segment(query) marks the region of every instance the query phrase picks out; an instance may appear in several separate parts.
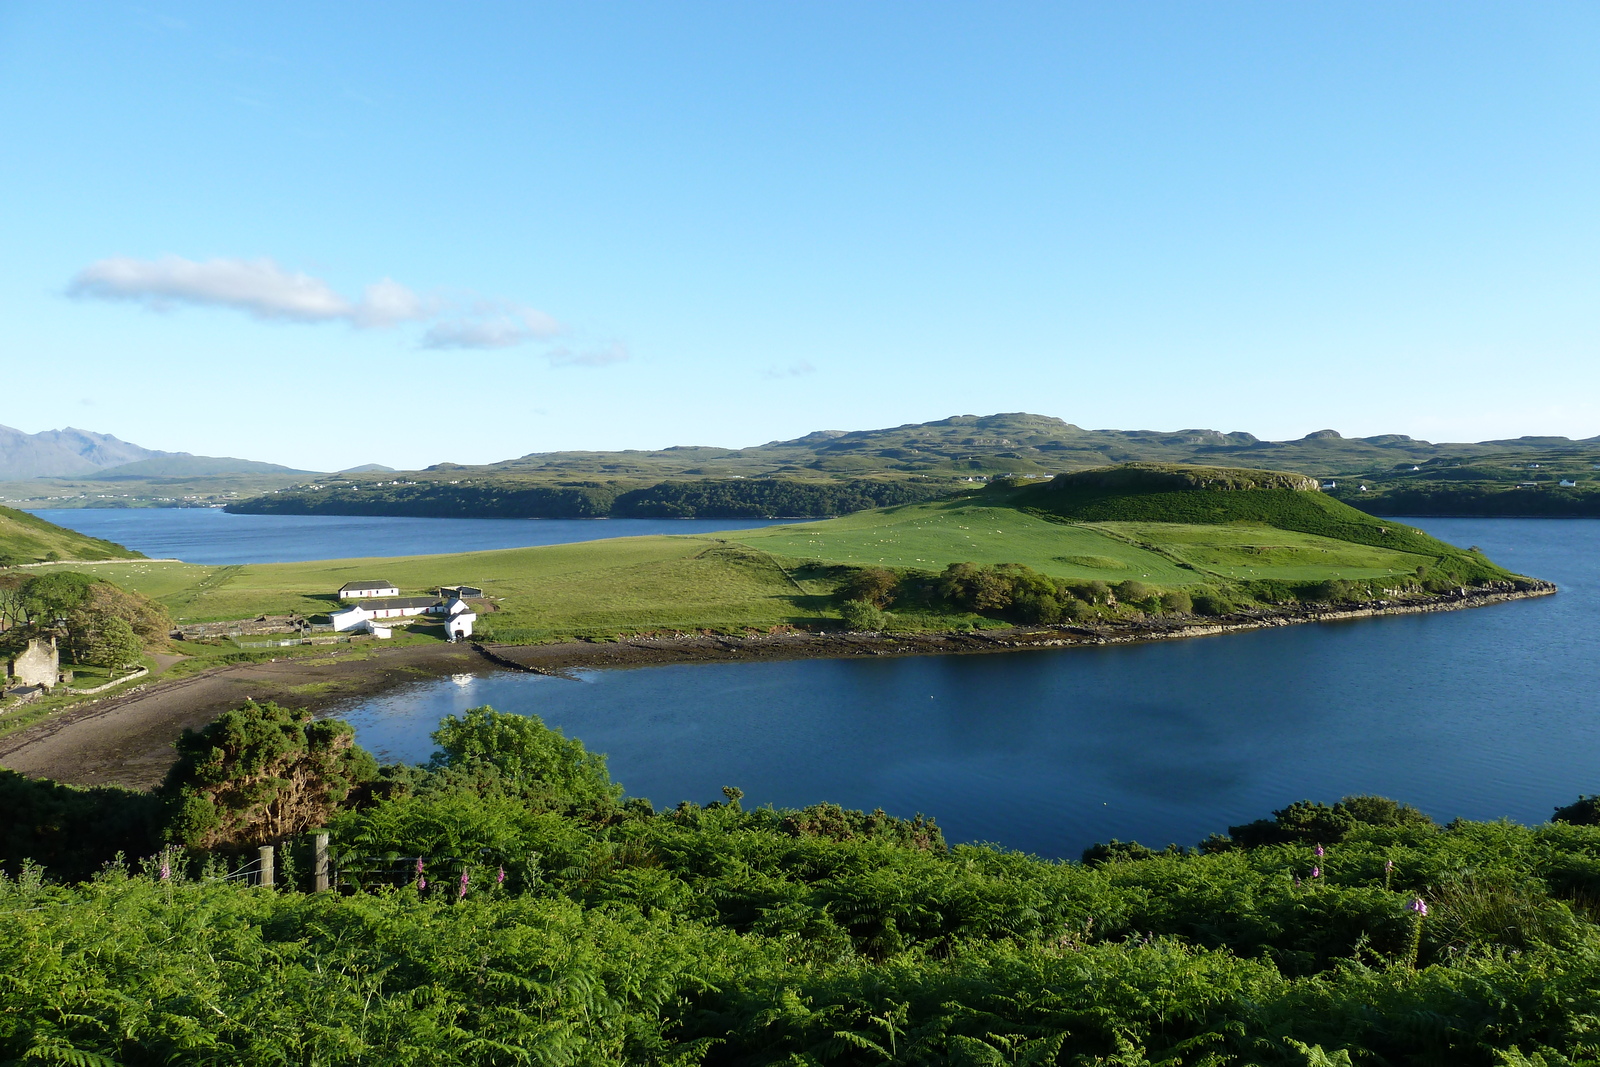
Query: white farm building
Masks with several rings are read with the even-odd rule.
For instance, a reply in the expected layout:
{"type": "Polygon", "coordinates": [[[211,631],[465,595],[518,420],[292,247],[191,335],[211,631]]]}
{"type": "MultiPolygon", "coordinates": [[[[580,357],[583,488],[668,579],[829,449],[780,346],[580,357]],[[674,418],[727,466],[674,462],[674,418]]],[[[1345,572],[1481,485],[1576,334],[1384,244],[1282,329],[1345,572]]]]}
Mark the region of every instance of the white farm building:
{"type": "Polygon", "coordinates": [[[397,587],[387,581],[348,582],[339,589],[339,596],[348,603],[329,614],[334,632],[369,632],[388,637],[376,620],[404,618],[426,615],[443,616],[447,635],[453,640],[471,637],[477,614],[463,597],[469,595],[482,596],[482,589],[468,586],[440,587],[440,597],[399,597],[397,587]],[[371,590],[381,590],[383,595],[367,596],[371,590]]]}
{"type": "Polygon", "coordinates": [[[434,597],[393,597],[389,598],[356,601],[356,607],[369,613],[371,618],[384,618],[409,617],[423,614],[432,610],[438,603],[434,597]]]}
{"type": "Polygon", "coordinates": [[[338,591],[338,596],[344,600],[356,600],[379,597],[396,597],[399,593],[398,587],[385,580],[363,580],[346,582],[338,591]]]}

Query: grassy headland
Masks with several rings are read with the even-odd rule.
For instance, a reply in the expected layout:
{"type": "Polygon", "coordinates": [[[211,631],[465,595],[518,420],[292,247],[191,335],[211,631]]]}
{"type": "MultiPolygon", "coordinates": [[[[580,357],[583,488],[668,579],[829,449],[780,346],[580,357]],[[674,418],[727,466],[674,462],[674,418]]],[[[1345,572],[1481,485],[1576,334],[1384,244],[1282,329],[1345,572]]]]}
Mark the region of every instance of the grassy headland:
{"type": "MultiPolygon", "coordinates": [[[[179,622],[245,618],[260,614],[325,612],[336,603],[335,590],[347,580],[378,576],[413,594],[460,582],[484,587],[494,609],[478,622],[485,636],[510,642],[662,631],[839,628],[837,593],[865,569],[888,571],[929,591],[953,564],[1037,575],[1063,603],[1081,604],[1087,622],[1136,619],[1150,613],[1186,614],[1183,600],[1234,607],[1374,599],[1506,582],[1515,577],[1477,553],[1458,549],[1409,527],[1371,516],[1329,498],[1301,476],[1231,469],[1144,465],[1060,476],[1047,483],[1004,481],[949,499],[873,510],[825,521],[704,536],[659,536],[447,555],[220,567],[135,561],[97,565],[93,573],[159,600],[179,622]]],[[[892,621],[900,627],[937,629],[1017,621],[997,599],[968,603],[929,593],[892,621]]]]}

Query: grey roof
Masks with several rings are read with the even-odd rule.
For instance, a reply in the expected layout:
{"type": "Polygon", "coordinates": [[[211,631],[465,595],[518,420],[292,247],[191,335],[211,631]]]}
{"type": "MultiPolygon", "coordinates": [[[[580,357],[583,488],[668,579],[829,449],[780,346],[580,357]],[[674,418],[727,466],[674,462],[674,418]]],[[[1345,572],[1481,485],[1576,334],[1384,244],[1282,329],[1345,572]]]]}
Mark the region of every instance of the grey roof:
{"type": "Polygon", "coordinates": [[[350,581],[341,586],[339,591],[367,589],[378,588],[397,588],[394,584],[386,580],[350,581]]]}
{"type": "Polygon", "coordinates": [[[433,606],[439,602],[437,597],[400,597],[358,601],[356,606],[366,610],[377,610],[433,606]]]}

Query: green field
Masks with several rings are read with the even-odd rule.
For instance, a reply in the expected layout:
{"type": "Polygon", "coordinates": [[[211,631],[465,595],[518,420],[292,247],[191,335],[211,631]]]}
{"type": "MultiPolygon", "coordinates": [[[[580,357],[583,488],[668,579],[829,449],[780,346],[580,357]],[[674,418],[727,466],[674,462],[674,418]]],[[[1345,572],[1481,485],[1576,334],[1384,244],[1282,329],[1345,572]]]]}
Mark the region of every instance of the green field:
{"type": "Polygon", "coordinates": [[[827,521],[724,534],[731,539],[790,559],[937,571],[952,563],[1021,563],[1058,578],[1118,581],[1133,578],[1161,585],[1184,585],[1197,578],[1160,554],[1125,542],[1086,526],[1061,524],[1010,508],[981,506],[963,499],[859,513],[827,521]]]}
{"type": "Polygon", "coordinates": [[[1197,571],[1231,579],[1321,580],[1331,577],[1345,579],[1378,578],[1415,572],[1416,566],[1433,564],[1435,556],[1381,548],[1265,526],[1239,525],[1195,525],[1171,523],[1113,523],[1093,524],[1098,529],[1149,546],[1167,556],[1189,564],[1197,571]]]}
{"type": "Polygon", "coordinates": [[[394,582],[407,594],[422,594],[444,584],[477,584],[503,609],[483,619],[499,628],[557,633],[608,633],[661,629],[734,629],[796,623],[826,613],[823,595],[831,587],[801,588],[766,554],[708,537],[643,537],[531,548],[429,556],[220,567],[150,562],[104,564],[80,568],[161,601],[179,622],[236,619],[267,613],[320,614],[339,604],[335,592],[347,580],[378,577],[394,582]]]}

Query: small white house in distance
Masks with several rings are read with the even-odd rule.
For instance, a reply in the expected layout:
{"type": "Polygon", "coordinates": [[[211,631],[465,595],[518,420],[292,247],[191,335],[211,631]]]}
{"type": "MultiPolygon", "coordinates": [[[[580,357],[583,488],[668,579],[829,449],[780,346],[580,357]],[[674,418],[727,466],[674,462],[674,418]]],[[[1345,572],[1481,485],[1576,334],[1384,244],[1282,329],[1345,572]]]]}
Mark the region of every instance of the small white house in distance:
{"type": "Polygon", "coordinates": [[[1563,479],[1559,483],[1559,487],[1576,487],[1577,483],[1573,480],[1563,479]]]}
{"type": "Polygon", "coordinates": [[[1337,487],[1336,481],[1332,480],[1322,481],[1320,488],[1323,490],[1331,490],[1337,487]]]}
{"type": "Polygon", "coordinates": [[[476,613],[469,611],[454,614],[445,624],[448,638],[452,641],[463,640],[472,636],[476,613]]]}
{"type": "Polygon", "coordinates": [[[436,602],[426,609],[428,613],[453,617],[465,612],[470,612],[474,609],[459,597],[454,597],[447,600],[436,602]]]}
{"type": "Polygon", "coordinates": [[[367,612],[370,618],[385,618],[417,616],[427,612],[439,602],[433,597],[408,597],[406,598],[390,598],[358,601],[356,606],[367,612]]]}
{"type": "Polygon", "coordinates": [[[341,599],[354,600],[376,597],[396,597],[400,591],[392,583],[384,580],[363,580],[348,582],[339,588],[338,594],[341,599]]]}

